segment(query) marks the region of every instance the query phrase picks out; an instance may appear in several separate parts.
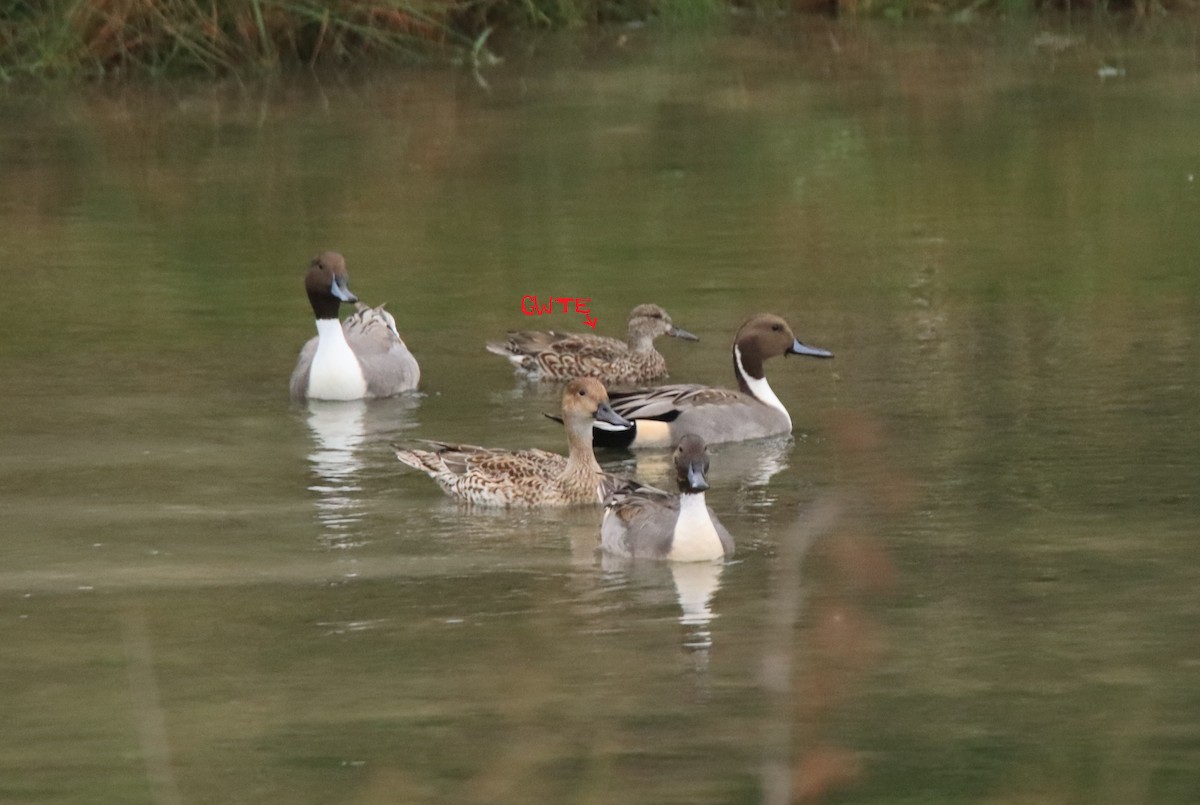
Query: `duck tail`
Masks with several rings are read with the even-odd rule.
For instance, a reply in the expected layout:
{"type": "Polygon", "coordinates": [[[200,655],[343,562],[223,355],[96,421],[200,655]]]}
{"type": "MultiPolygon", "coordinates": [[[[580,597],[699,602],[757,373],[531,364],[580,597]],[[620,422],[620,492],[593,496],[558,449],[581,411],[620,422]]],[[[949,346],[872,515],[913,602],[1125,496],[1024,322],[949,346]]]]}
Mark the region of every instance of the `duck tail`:
{"type": "Polygon", "coordinates": [[[627,428],[617,428],[613,426],[600,426],[594,422],[592,434],[594,446],[598,448],[623,449],[628,449],[633,446],[637,438],[638,420],[633,420],[632,426],[627,428]]]}
{"type": "Polygon", "coordinates": [[[408,449],[396,444],[392,444],[397,459],[407,466],[431,475],[442,470],[436,453],[422,450],[408,449]]]}

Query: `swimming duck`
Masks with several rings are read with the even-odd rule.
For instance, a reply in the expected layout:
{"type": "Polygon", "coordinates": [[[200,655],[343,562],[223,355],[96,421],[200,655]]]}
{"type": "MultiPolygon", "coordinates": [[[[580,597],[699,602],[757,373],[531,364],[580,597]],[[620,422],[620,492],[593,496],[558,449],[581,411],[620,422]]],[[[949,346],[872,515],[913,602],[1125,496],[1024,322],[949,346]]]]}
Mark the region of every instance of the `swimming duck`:
{"type": "Polygon", "coordinates": [[[313,258],[305,278],[307,294],[315,316],[318,335],[307,342],[302,349],[290,382],[290,392],[293,399],[347,400],[393,396],[417,389],[420,373],[419,366],[398,333],[394,318],[382,305],[370,307],[360,302],[348,287],[348,276],[343,256],[338,252],[326,251],[313,258]],[[342,302],[355,304],[356,312],[339,323],[338,314],[342,302]]]}
{"type": "Polygon", "coordinates": [[[566,381],[576,377],[594,377],[608,384],[633,384],[646,382],[666,375],[667,369],[665,360],[652,343],[661,334],[698,342],[698,337],[674,325],[666,311],[658,305],[644,304],[634,308],[629,315],[627,341],[598,335],[532,331],[510,332],[505,342],[489,342],[486,346],[488,351],[508,358],[519,372],[535,380],[566,381]]]}
{"type": "Polygon", "coordinates": [[[704,439],[694,434],[686,434],[680,440],[672,458],[681,494],[675,495],[652,488],[631,484],[617,490],[607,501],[601,528],[601,549],[618,556],[654,558],[685,562],[692,561],[712,561],[733,556],[734,540],[705,501],[705,492],[709,487],[706,478],[709,462],[704,439]]]}
{"type": "Polygon", "coordinates": [[[423,442],[431,449],[408,449],[393,445],[400,462],[426,473],[449,495],[471,503],[509,507],[599,504],[615,489],[628,480],[601,471],[592,449],[592,426],[594,421],[602,421],[622,428],[632,424],[612,412],[604,386],[593,378],[580,378],[567,383],[562,398],[562,420],[567,431],[569,454],[565,456],[536,449],[513,451],[432,441],[423,442]]]}
{"type": "Polygon", "coordinates": [[[632,427],[624,428],[598,423],[596,429],[596,444],[603,446],[632,448],[672,446],[686,433],[696,433],[709,444],[762,438],[791,432],[792,424],[789,414],[766,380],[763,363],[772,357],[790,354],[832,359],[832,352],[800,343],[784,319],[772,314],[762,313],[749,318],[736,333],[732,348],[734,371],[739,389],[735,390],[691,384],[676,384],[611,394],[612,408],[621,416],[634,422],[632,427]]]}

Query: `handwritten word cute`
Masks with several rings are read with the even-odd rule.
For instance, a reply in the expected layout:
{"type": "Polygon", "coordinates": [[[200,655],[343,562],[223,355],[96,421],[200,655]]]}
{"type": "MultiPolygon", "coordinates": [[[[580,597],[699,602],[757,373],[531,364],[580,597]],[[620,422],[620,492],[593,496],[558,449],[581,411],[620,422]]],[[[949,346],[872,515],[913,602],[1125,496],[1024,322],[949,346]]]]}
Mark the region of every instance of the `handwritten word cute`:
{"type": "Polygon", "coordinates": [[[537,295],[526,295],[521,298],[520,307],[523,314],[529,316],[535,316],[548,315],[554,312],[555,305],[561,305],[561,313],[576,313],[585,315],[584,323],[595,330],[596,320],[591,314],[589,304],[592,298],[564,297],[549,297],[544,304],[540,302],[537,295]]]}
{"type": "Polygon", "coordinates": [[[572,305],[575,307],[574,312],[587,315],[591,312],[587,305],[592,298],[556,297],[550,297],[544,305],[540,304],[537,295],[526,295],[521,298],[521,310],[527,316],[551,314],[554,304],[562,304],[562,313],[569,313],[572,305]]]}

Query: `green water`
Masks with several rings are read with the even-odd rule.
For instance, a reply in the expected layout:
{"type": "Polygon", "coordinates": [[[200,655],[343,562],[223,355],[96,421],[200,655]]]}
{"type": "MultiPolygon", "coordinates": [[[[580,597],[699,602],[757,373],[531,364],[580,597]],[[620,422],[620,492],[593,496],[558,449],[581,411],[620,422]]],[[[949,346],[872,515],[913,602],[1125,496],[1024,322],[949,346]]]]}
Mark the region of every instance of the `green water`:
{"type": "MultiPolygon", "coordinates": [[[[8,259],[0,375],[5,422],[0,436],[0,801],[18,803],[781,802],[786,778],[815,802],[1192,803],[1200,796],[1200,634],[1197,479],[1200,475],[1200,74],[1191,39],[1083,29],[1060,51],[1030,30],[905,30],[819,22],[799,31],[669,36],[644,30],[514,48],[482,86],[466,72],[437,71],[295,78],[260,86],[57,89],[0,98],[0,231],[8,259]],[[421,437],[563,450],[554,390],[523,385],[482,343],[515,327],[583,328],[579,315],[527,319],[518,308],[524,294],[589,297],[599,333],[620,334],[629,308],[653,300],[702,341],[660,343],[675,380],[731,384],[729,337],[748,313],[773,310],[835,361],[775,360],[767,374],[795,421],[795,441],[714,449],[711,503],[739,543],[737,560],[720,570],[613,564],[597,556],[598,511],[503,513],[463,510],[393,459],[388,442],[421,437]],[[297,349],[314,331],[301,284],[308,257],[326,247],[346,253],[353,289],[367,302],[387,301],[422,368],[424,397],[358,405],[291,406],[285,392],[297,349]],[[816,539],[797,572],[793,544],[816,539]]],[[[611,454],[604,465],[662,483],[662,456],[611,454]]]]}

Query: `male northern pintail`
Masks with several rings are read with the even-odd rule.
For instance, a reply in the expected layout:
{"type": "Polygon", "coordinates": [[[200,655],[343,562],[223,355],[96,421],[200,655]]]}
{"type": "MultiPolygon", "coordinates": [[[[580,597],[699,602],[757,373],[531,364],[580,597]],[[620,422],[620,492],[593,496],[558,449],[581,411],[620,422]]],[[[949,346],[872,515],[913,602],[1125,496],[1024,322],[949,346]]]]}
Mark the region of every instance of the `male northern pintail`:
{"type": "Polygon", "coordinates": [[[635,448],[648,447],[669,447],[687,433],[699,434],[708,444],[755,439],[789,433],[793,426],[789,414],[766,380],[763,365],[768,358],[790,354],[826,358],[834,357],[831,352],[800,343],[784,320],[776,315],[763,313],[751,317],[737,330],[732,347],[733,364],[739,391],[692,384],[676,384],[612,394],[612,407],[621,416],[634,422],[632,427],[622,428],[600,423],[596,429],[596,443],[602,446],[635,448]]]}
{"type": "Polygon", "coordinates": [[[304,284],[315,316],[318,335],[307,342],[302,349],[290,382],[291,396],[295,399],[346,400],[394,396],[417,388],[420,372],[417,362],[399,335],[393,316],[381,306],[373,308],[361,303],[348,288],[348,277],[343,256],[335,251],[326,251],[312,259],[304,284]],[[356,312],[339,323],[338,313],[341,302],[355,303],[356,312]]]}
{"type": "Polygon", "coordinates": [[[631,312],[628,321],[627,342],[599,335],[532,331],[510,332],[505,342],[489,342],[486,346],[488,351],[508,358],[518,371],[535,380],[565,381],[578,377],[593,377],[607,384],[633,384],[646,382],[666,375],[667,369],[665,360],[652,344],[659,335],[669,335],[687,340],[699,341],[695,335],[675,326],[665,310],[654,303],[636,306],[631,312]]]}
{"type": "Polygon", "coordinates": [[[569,455],[565,456],[536,449],[513,451],[431,441],[426,441],[430,449],[407,449],[394,445],[397,457],[402,463],[426,473],[449,495],[472,503],[501,506],[552,506],[590,503],[599,504],[615,489],[628,480],[601,471],[592,449],[592,425],[595,420],[626,427],[631,424],[613,412],[603,385],[595,379],[580,378],[570,382],[564,390],[562,401],[562,420],[568,433],[569,455]]]}
{"type": "Polygon", "coordinates": [[[679,496],[633,483],[616,491],[607,502],[601,529],[601,545],[603,550],[618,556],[641,557],[679,561],[709,561],[731,557],[734,552],[734,541],[705,500],[705,491],[710,487],[706,479],[709,463],[704,439],[694,434],[687,434],[681,438],[673,456],[680,492],[679,496]]]}

